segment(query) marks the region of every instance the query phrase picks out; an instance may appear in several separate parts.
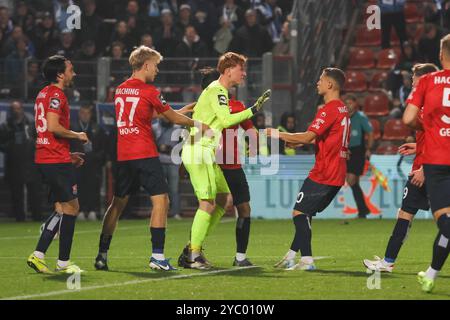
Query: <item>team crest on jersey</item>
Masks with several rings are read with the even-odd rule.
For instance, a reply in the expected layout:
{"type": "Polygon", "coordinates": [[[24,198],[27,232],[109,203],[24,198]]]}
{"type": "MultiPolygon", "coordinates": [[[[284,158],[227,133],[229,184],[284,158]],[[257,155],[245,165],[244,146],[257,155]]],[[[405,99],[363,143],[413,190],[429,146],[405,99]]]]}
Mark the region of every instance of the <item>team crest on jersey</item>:
{"type": "Polygon", "coordinates": [[[163,96],[162,95],[161,93],[158,98],[159,98],[159,99],[163,105],[166,105],[167,103],[163,96]]]}
{"type": "Polygon", "coordinates": [[[321,117],[326,117],[327,113],[326,115],[326,112],[322,112],[321,115],[321,117]]]}
{"type": "Polygon", "coordinates": [[[77,196],[78,192],[77,185],[76,184],[72,186],[72,194],[76,196],[77,196]]]}
{"type": "Polygon", "coordinates": [[[50,108],[56,110],[58,110],[60,106],[60,100],[57,98],[51,98],[50,101],[50,108]]]}
{"type": "Polygon", "coordinates": [[[228,104],[227,97],[224,95],[218,95],[218,97],[219,105],[228,106],[228,104]]]}

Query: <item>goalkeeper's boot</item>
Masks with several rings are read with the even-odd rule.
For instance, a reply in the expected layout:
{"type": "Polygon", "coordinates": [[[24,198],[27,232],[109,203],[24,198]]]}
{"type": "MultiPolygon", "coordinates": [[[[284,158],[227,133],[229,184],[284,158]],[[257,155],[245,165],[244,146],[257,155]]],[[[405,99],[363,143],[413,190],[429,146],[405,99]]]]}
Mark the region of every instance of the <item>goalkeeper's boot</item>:
{"type": "Polygon", "coordinates": [[[98,254],[97,258],[96,256],[94,267],[95,265],[96,270],[100,270],[107,271],[109,270],[107,262],[107,258],[106,258],[100,254],[98,254]]]}
{"type": "Polygon", "coordinates": [[[28,266],[35,270],[38,273],[52,273],[48,267],[48,266],[44,259],[41,259],[34,255],[34,253],[30,255],[27,261],[28,266]]]}
{"type": "Polygon", "coordinates": [[[158,260],[153,257],[151,257],[149,264],[150,268],[154,270],[171,271],[178,270],[170,264],[170,259],[158,260]]]}
{"type": "Polygon", "coordinates": [[[295,265],[295,261],[294,259],[290,259],[289,260],[288,255],[285,255],[280,261],[274,265],[274,268],[287,269],[288,269],[294,266],[295,265]]]}
{"type": "Polygon", "coordinates": [[[233,266],[240,267],[247,267],[254,266],[252,262],[250,262],[247,258],[241,261],[238,261],[235,257],[233,264],[233,266]]]}
{"type": "Polygon", "coordinates": [[[394,264],[393,263],[389,263],[377,256],[373,256],[375,260],[371,260],[365,259],[363,261],[364,266],[368,269],[374,271],[384,272],[388,272],[390,273],[392,272],[394,268],[394,264]]]}
{"type": "Polygon", "coordinates": [[[431,293],[433,290],[435,286],[435,281],[426,277],[426,273],[422,271],[418,273],[418,279],[419,285],[420,283],[422,287],[422,291],[426,292],[427,293],[431,293]]]}
{"type": "Polygon", "coordinates": [[[205,263],[206,264],[210,266],[211,267],[212,265],[208,259],[206,257],[204,253],[204,249],[202,248],[201,247],[200,255],[205,263]]]}
{"type": "Polygon", "coordinates": [[[306,263],[300,259],[298,263],[291,267],[290,268],[286,268],[286,270],[292,271],[293,270],[312,271],[316,270],[316,267],[314,263],[306,263]]]}
{"type": "Polygon", "coordinates": [[[69,262],[66,266],[62,267],[60,267],[57,263],[55,271],[57,273],[64,273],[68,274],[81,273],[85,271],[72,262],[69,261],[69,262]]]}

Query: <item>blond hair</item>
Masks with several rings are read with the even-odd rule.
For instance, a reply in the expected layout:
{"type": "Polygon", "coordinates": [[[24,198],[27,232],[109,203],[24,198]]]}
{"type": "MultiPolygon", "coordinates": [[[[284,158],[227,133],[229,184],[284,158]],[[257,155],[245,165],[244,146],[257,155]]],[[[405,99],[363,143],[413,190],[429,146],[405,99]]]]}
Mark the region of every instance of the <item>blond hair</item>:
{"type": "Polygon", "coordinates": [[[223,54],[219,59],[217,67],[217,72],[218,70],[220,74],[224,74],[225,70],[228,68],[232,68],[238,65],[240,65],[244,67],[246,65],[247,59],[245,56],[236,53],[230,52],[226,52],[228,53],[223,54]]]}
{"type": "Polygon", "coordinates": [[[133,50],[129,58],[129,62],[133,71],[136,71],[141,69],[146,61],[155,59],[158,64],[163,58],[161,54],[157,51],[148,47],[142,45],[133,50]]]}

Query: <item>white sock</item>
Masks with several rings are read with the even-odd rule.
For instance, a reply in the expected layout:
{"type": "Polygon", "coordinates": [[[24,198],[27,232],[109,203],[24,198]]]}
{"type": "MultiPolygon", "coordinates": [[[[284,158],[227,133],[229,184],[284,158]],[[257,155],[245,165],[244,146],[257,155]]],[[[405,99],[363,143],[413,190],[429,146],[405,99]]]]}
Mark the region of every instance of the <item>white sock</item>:
{"type": "Polygon", "coordinates": [[[69,261],[70,260],[66,261],[57,260],[57,266],[61,268],[63,268],[67,266],[68,266],[69,262],[69,261]]]}
{"type": "Polygon", "coordinates": [[[44,259],[45,258],[45,254],[43,253],[38,251],[34,251],[34,253],[33,253],[36,257],[40,259],[44,259]]]}
{"type": "Polygon", "coordinates": [[[197,252],[191,251],[189,255],[189,257],[190,261],[194,261],[196,258],[200,256],[200,252],[197,252]]]}
{"type": "Polygon", "coordinates": [[[382,262],[382,264],[386,266],[390,266],[394,265],[394,263],[388,262],[383,258],[381,262],[382,262]]]}
{"type": "Polygon", "coordinates": [[[296,256],[297,252],[290,249],[286,255],[286,257],[288,260],[292,260],[296,258],[296,256]]]}
{"type": "Polygon", "coordinates": [[[306,264],[313,264],[314,262],[313,257],[311,256],[305,256],[301,257],[300,261],[306,264]]]}
{"type": "Polygon", "coordinates": [[[245,260],[246,258],[246,254],[244,253],[236,253],[236,260],[240,262],[245,260]]]}
{"type": "Polygon", "coordinates": [[[152,253],[152,257],[157,260],[165,260],[165,258],[164,254],[152,253]]]}
{"type": "Polygon", "coordinates": [[[426,277],[430,279],[435,280],[439,272],[439,271],[432,269],[434,268],[429,267],[427,271],[426,272],[426,277]]]}

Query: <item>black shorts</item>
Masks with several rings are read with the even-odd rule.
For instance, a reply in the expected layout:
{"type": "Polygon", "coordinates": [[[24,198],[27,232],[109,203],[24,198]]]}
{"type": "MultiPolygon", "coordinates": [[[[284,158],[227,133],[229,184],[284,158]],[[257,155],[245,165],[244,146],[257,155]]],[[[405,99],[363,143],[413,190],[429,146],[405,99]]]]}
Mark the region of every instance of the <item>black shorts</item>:
{"type": "Polygon", "coordinates": [[[428,211],[430,209],[426,186],[425,184],[420,188],[416,186],[411,183],[411,178],[409,178],[405,186],[404,190],[402,203],[401,210],[413,215],[417,213],[419,209],[428,211]]]}
{"type": "Polygon", "coordinates": [[[450,207],[450,166],[442,165],[433,165],[425,164],[423,165],[425,176],[425,181],[430,203],[431,209],[433,213],[441,209],[445,208],[450,207]]]}
{"type": "Polygon", "coordinates": [[[293,210],[299,211],[310,216],[315,216],[319,212],[325,210],[334,198],[341,188],[340,186],[335,186],[320,184],[315,182],[308,178],[304,182],[302,187],[297,197],[296,203],[293,210]]]}
{"type": "Polygon", "coordinates": [[[245,173],[242,168],[238,169],[222,169],[225,178],[227,182],[229,188],[233,197],[233,205],[236,206],[250,201],[250,195],[249,188],[245,173]]]}
{"type": "Polygon", "coordinates": [[[126,161],[118,161],[115,172],[115,196],[122,198],[139,191],[140,187],[142,186],[150,196],[159,195],[168,193],[168,185],[165,176],[164,177],[162,166],[158,157],[149,158],[126,161]]]}
{"type": "Polygon", "coordinates": [[[77,198],[77,186],[75,169],[71,163],[58,163],[54,164],[38,164],[38,169],[43,179],[43,183],[47,185],[49,190],[48,195],[49,202],[53,203],[58,202],[68,202],[77,198]]]}
{"type": "Polygon", "coordinates": [[[356,175],[357,177],[361,176],[364,170],[365,162],[365,154],[366,150],[363,146],[359,146],[357,147],[353,147],[349,149],[351,153],[350,158],[347,162],[347,173],[351,173],[356,175]]]}

